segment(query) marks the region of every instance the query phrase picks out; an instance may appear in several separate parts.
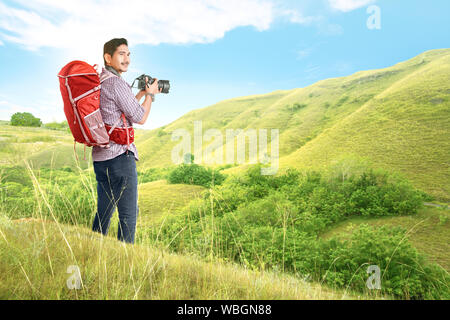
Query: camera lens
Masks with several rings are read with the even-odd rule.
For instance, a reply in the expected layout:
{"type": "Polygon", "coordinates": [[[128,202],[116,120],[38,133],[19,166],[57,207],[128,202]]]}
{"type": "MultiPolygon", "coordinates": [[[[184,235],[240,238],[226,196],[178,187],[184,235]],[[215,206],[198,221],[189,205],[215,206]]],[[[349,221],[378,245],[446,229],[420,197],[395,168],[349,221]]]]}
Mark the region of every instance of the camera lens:
{"type": "Polygon", "coordinates": [[[158,80],[158,87],[160,91],[161,89],[161,93],[169,93],[170,87],[170,85],[169,80],[158,80]]]}

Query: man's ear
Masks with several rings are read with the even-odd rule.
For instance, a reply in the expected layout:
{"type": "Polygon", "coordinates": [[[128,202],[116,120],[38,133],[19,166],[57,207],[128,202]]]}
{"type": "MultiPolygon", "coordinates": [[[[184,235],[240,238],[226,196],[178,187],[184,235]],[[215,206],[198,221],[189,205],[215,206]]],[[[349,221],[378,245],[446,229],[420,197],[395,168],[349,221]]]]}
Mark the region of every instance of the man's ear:
{"type": "Polygon", "coordinates": [[[108,65],[111,64],[112,58],[110,54],[106,53],[105,52],[104,57],[105,60],[108,65]]]}

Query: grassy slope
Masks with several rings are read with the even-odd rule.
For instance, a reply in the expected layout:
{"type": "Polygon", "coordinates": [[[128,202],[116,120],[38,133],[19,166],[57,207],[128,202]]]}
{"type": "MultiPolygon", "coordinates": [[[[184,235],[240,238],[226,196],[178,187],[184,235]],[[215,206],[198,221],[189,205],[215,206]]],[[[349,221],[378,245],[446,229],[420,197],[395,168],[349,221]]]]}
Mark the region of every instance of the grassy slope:
{"type": "Polygon", "coordinates": [[[147,247],[125,245],[108,237],[103,237],[80,227],[62,226],[55,223],[36,220],[9,221],[0,215],[0,299],[268,299],[353,299],[359,297],[353,294],[329,289],[320,285],[306,282],[287,275],[250,271],[232,264],[215,262],[203,262],[195,257],[170,254],[163,250],[147,247]],[[70,275],[66,269],[72,265],[79,266],[83,284],[82,290],[70,290],[65,286],[70,275]]]}
{"type": "Polygon", "coordinates": [[[167,214],[176,214],[193,199],[199,198],[205,189],[204,187],[195,185],[173,184],[168,184],[166,180],[161,180],[139,185],[139,202],[141,218],[139,222],[143,225],[158,221],[159,219],[167,214]]]}
{"type": "MultiPolygon", "coordinates": [[[[202,186],[179,184],[168,184],[166,180],[160,180],[138,185],[138,196],[139,212],[137,224],[137,239],[145,233],[145,228],[159,222],[167,216],[176,214],[192,200],[201,197],[201,195],[206,189],[202,186]]],[[[118,230],[118,216],[116,212],[111,221],[109,234],[115,236],[118,230]]]]}
{"type": "Polygon", "coordinates": [[[20,127],[11,126],[5,123],[0,123],[0,165],[7,165],[16,164],[24,155],[27,156],[38,153],[50,147],[54,146],[57,141],[61,141],[68,143],[70,137],[67,133],[59,131],[50,130],[42,128],[20,127]]]}
{"type": "MultiPolygon", "coordinates": [[[[223,101],[209,107],[192,111],[167,126],[143,134],[138,142],[143,159],[139,166],[147,167],[172,165],[171,151],[180,141],[171,141],[171,131],[182,128],[191,133],[191,149],[194,150],[193,121],[203,120],[203,133],[210,128],[218,128],[225,139],[225,129],[263,129],[278,128],[280,132],[279,150],[281,167],[320,167],[330,163],[344,154],[354,154],[369,158],[375,167],[383,167],[402,172],[417,186],[445,201],[450,200],[448,156],[450,152],[449,134],[450,116],[449,100],[450,86],[450,49],[428,51],[407,61],[385,69],[358,72],[350,76],[320,81],[306,88],[274,92],[269,94],[237,98],[223,101]],[[301,108],[292,108],[295,103],[302,104],[301,108]]],[[[231,173],[246,167],[245,165],[225,171],[231,173]]],[[[207,143],[203,142],[204,151],[207,143]]]]}
{"type": "Polygon", "coordinates": [[[423,189],[443,200],[450,200],[450,169],[448,158],[450,151],[450,102],[449,98],[450,88],[450,50],[427,52],[403,64],[396,65],[393,70],[407,68],[412,70],[394,82],[358,109],[294,153],[280,160],[280,165],[301,167],[306,166],[319,167],[329,164],[333,160],[346,153],[352,153],[368,157],[375,167],[382,167],[402,172],[419,188],[423,189]]]}
{"type": "MultiPolygon", "coordinates": [[[[251,119],[265,116],[263,112],[264,108],[275,103],[287,95],[289,91],[277,91],[267,94],[230,99],[218,103],[212,106],[192,111],[173,122],[159,129],[153,130],[142,137],[137,143],[143,157],[143,161],[140,165],[146,167],[161,167],[173,165],[171,157],[171,150],[180,142],[171,140],[172,132],[178,129],[186,129],[191,135],[191,140],[192,152],[194,147],[194,121],[201,120],[202,124],[203,132],[211,128],[218,128],[225,136],[225,130],[229,128],[234,129],[245,128],[251,119]]],[[[206,147],[206,142],[202,145],[206,147]]]]}
{"type": "MultiPolygon", "coordinates": [[[[60,168],[65,166],[74,167],[80,166],[83,170],[92,167],[91,152],[91,148],[84,149],[82,145],[76,144],[75,148],[78,158],[78,162],[74,154],[74,145],[72,135],[66,131],[52,130],[44,128],[22,127],[17,127],[11,126],[6,121],[0,122],[0,165],[24,165],[22,159],[26,157],[31,167],[36,168],[46,167],[51,168],[60,168]]],[[[135,129],[135,139],[139,139],[147,130],[135,129]]]]}
{"type": "Polygon", "coordinates": [[[450,272],[450,210],[446,210],[432,207],[427,207],[420,210],[417,214],[409,216],[387,217],[377,218],[353,217],[332,227],[329,231],[325,232],[322,236],[324,238],[335,236],[346,239],[357,226],[364,223],[374,226],[382,226],[384,225],[397,227],[400,226],[408,230],[409,239],[415,248],[427,256],[429,261],[437,263],[445,269],[450,272]]]}

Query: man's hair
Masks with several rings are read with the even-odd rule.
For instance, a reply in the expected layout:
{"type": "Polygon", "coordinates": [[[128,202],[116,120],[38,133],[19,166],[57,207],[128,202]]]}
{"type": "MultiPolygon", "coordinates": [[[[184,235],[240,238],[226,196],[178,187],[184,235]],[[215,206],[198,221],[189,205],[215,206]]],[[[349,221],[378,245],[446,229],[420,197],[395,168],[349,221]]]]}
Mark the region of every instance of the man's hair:
{"type": "MultiPolygon", "coordinates": [[[[128,46],[128,43],[126,39],[124,38],[115,38],[109,41],[104,44],[104,48],[103,55],[107,53],[112,57],[114,53],[119,46],[124,44],[128,46]]],[[[107,64],[107,63],[105,59],[104,60],[105,67],[107,64]]]]}

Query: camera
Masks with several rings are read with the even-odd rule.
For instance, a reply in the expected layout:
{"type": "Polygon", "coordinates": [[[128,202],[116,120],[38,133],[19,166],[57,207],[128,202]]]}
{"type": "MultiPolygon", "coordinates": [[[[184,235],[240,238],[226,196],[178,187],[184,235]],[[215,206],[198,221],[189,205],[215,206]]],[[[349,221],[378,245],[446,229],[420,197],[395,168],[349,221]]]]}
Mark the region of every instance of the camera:
{"type": "MultiPolygon", "coordinates": [[[[133,88],[136,81],[138,82],[137,87],[140,90],[144,90],[145,88],[146,83],[145,78],[148,77],[148,85],[150,85],[154,83],[155,79],[148,75],[142,74],[142,75],[136,78],[133,82],[132,86],[133,88]]],[[[169,80],[158,80],[158,88],[161,92],[166,94],[169,93],[170,87],[170,85],[169,80]]]]}

